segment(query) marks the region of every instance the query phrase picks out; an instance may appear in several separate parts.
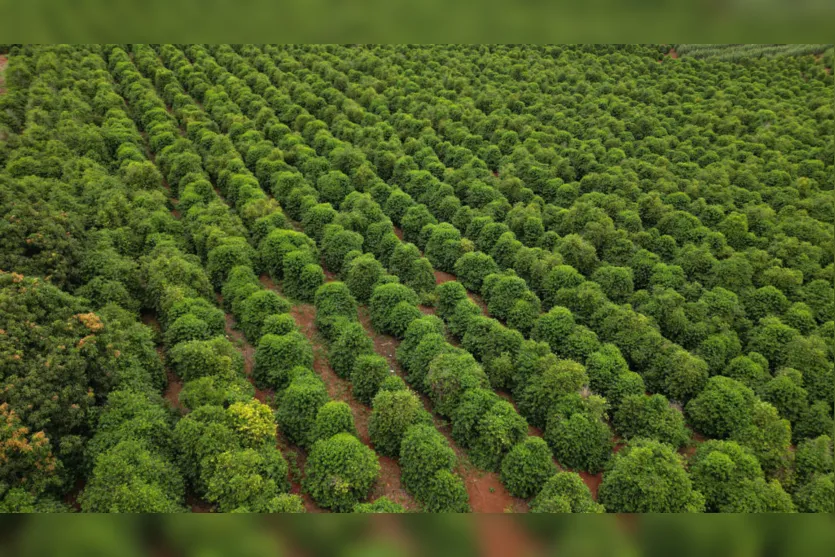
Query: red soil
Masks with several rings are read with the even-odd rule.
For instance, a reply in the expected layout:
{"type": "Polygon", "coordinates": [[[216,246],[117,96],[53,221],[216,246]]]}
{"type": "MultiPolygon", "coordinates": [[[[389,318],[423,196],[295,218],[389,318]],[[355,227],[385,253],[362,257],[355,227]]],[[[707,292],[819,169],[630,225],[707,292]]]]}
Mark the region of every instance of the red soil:
{"type": "Polygon", "coordinates": [[[400,504],[407,510],[416,512],[420,510],[419,506],[401,485],[401,470],[399,464],[395,459],[386,456],[378,455],[378,459],[381,469],[379,478],[368,500],[373,501],[382,496],[386,496],[391,500],[400,504]]]}
{"type": "Polygon", "coordinates": [[[394,233],[402,242],[403,240],[403,232],[400,228],[395,226],[394,229],[394,233]]]}
{"type": "Polygon", "coordinates": [[[684,456],[689,459],[694,455],[699,445],[709,439],[703,435],[698,433],[694,431],[687,425],[691,432],[691,438],[690,443],[679,449],[678,453],[684,456]]]}
{"type": "MultiPolygon", "coordinates": [[[[510,495],[502,484],[497,473],[491,472],[481,472],[473,469],[469,470],[464,467],[460,466],[458,471],[464,480],[469,496],[471,508],[474,513],[498,513],[509,512],[522,513],[527,512],[527,505],[524,500],[510,495]]],[[[456,448],[456,452],[461,449],[456,448]]]]}
{"type": "Polygon", "coordinates": [[[179,395],[183,387],[183,383],[170,369],[166,369],[166,373],[168,381],[168,384],[163,397],[176,409],[182,413],[186,409],[180,404],[179,395]]]}
{"type": "MultiPolygon", "coordinates": [[[[368,430],[368,421],[372,410],[353,397],[351,383],[337,375],[327,359],[325,342],[315,326],[316,308],[310,304],[296,304],[291,308],[290,312],[301,331],[311,343],[314,353],[314,370],[324,382],[331,399],[345,402],[351,409],[359,438],[365,445],[373,448],[368,430]]],[[[399,465],[394,459],[377,455],[381,468],[380,476],[370,499],[372,500],[384,495],[401,504],[408,510],[417,510],[418,506],[407,492],[402,487],[400,482],[401,472],[399,465]]]]}
{"type": "Polygon", "coordinates": [[[485,557],[527,557],[546,554],[546,548],[527,531],[516,518],[501,516],[478,516],[474,521],[481,550],[481,555],[485,557]]]}
{"type": "Polygon", "coordinates": [[[678,59],[679,57],[679,55],[675,49],[676,48],[671,48],[669,52],[668,51],[668,56],[673,59],[678,59]]]}
{"type": "MultiPolygon", "coordinates": [[[[181,404],[179,400],[179,394],[183,387],[183,382],[166,365],[165,369],[167,380],[167,386],[163,395],[164,399],[170,403],[172,407],[182,413],[186,410],[181,404]]],[[[141,317],[142,323],[151,328],[158,334],[161,330],[161,326],[155,314],[148,312],[142,312],[141,317]]],[[[164,349],[160,344],[155,347],[161,361],[165,363],[166,359],[164,349]]]]}
{"type": "MultiPolygon", "coordinates": [[[[323,509],[319,508],[317,504],[313,501],[309,494],[302,491],[300,482],[291,480],[291,486],[290,493],[301,496],[306,513],[321,513],[328,512],[323,509]]],[[[303,471],[305,467],[307,456],[305,452],[301,450],[292,451],[297,455],[296,462],[299,470],[303,471]]],[[[280,449],[285,449],[287,445],[286,441],[279,431],[278,438],[280,449]]],[[[286,450],[281,451],[286,454],[286,450]]]]}
{"type": "MultiPolygon", "coordinates": [[[[252,372],[254,367],[255,351],[255,347],[247,341],[243,333],[235,328],[236,324],[234,316],[230,313],[225,313],[225,332],[227,337],[232,343],[236,345],[244,359],[244,371],[248,380],[255,388],[255,397],[259,402],[266,403],[272,399],[275,392],[271,389],[259,389],[255,384],[252,372]]],[[[222,295],[217,294],[218,305],[222,307],[223,301],[222,295]]]]}
{"type": "MultiPolygon", "coordinates": [[[[438,270],[434,271],[437,286],[438,285],[448,282],[457,281],[457,277],[453,274],[438,270]]],[[[482,297],[477,294],[467,290],[468,297],[481,308],[483,314],[489,316],[488,308],[482,297]]]]}
{"type": "Polygon", "coordinates": [[[76,512],[81,512],[81,507],[78,499],[86,485],[84,478],[78,478],[75,483],[72,489],[64,496],[63,501],[64,503],[76,512]]]}
{"type": "Polygon", "coordinates": [[[420,305],[418,306],[420,310],[420,311],[426,315],[435,315],[436,313],[436,308],[431,306],[420,305]]]}
{"type": "MultiPolygon", "coordinates": [[[[481,471],[472,466],[466,453],[452,439],[450,425],[433,414],[434,424],[439,431],[444,435],[455,452],[459,462],[458,472],[463,479],[468,492],[471,507],[473,512],[479,513],[504,512],[506,508],[516,512],[526,512],[527,506],[524,500],[512,497],[501,483],[497,473],[481,471]]],[[[368,307],[360,306],[359,311],[359,320],[373,340],[376,352],[386,358],[391,369],[398,375],[405,378],[396,357],[396,350],[400,341],[390,336],[377,333],[371,325],[368,307]]],[[[424,395],[419,395],[427,411],[432,412],[431,401],[424,395]]]]}
{"type": "Polygon", "coordinates": [[[454,275],[440,270],[435,270],[434,273],[437,285],[443,284],[447,282],[455,281],[458,279],[454,275]]]}
{"type": "MultiPolygon", "coordinates": [[[[4,72],[7,66],[8,62],[8,55],[0,55],[0,74],[4,72]]],[[[0,75],[0,95],[1,95],[6,93],[5,80],[5,75],[0,75]]]]}
{"type": "Polygon", "coordinates": [[[259,277],[261,283],[265,288],[281,293],[280,286],[275,284],[269,275],[264,274],[259,277]]]}
{"type": "Polygon", "coordinates": [[[186,506],[190,509],[192,513],[214,513],[215,511],[214,505],[200,498],[192,493],[188,493],[185,500],[186,506]]]}
{"type": "Polygon", "coordinates": [[[594,500],[596,501],[599,487],[603,477],[603,473],[591,474],[587,472],[581,471],[576,471],[589,489],[594,500]]]}

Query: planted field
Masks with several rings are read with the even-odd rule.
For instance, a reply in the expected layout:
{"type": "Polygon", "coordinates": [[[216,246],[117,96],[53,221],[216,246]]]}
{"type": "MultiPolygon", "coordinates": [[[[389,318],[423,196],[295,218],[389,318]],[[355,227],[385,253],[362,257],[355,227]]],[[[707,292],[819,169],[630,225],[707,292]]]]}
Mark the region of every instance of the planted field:
{"type": "Polygon", "coordinates": [[[835,238],[833,77],[823,49],[767,50],[740,45],[613,46],[517,46],[135,45],[13,46],[0,56],[0,338],[0,510],[112,512],[833,512],[833,363],[835,359],[835,238]]]}

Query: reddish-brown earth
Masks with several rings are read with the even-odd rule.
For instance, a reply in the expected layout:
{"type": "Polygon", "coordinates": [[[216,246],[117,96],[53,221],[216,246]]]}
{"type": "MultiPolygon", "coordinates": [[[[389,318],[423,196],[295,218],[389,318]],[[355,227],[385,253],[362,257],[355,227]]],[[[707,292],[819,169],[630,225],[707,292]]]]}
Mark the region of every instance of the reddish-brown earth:
{"type": "Polygon", "coordinates": [[[479,516],[474,519],[481,554],[485,557],[529,557],[546,554],[546,548],[525,529],[518,519],[508,516],[479,516]]]}
{"type": "Polygon", "coordinates": [[[419,305],[418,308],[419,306],[420,311],[426,315],[435,315],[437,310],[436,309],[436,308],[431,306],[419,305]]]}
{"type": "Polygon", "coordinates": [[[200,498],[193,493],[187,493],[185,499],[185,503],[192,513],[211,513],[215,512],[214,505],[200,498]]]}
{"type": "MultiPolygon", "coordinates": [[[[337,375],[327,359],[327,352],[324,340],[315,325],[316,308],[312,304],[297,303],[291,308],[290,312],[300,330],[311,343],[314,354],[314,370],[324,382],[331,399],[345,402],[351,409],[359,438],[365,445],[373,448],[368,431],[368,421],[372,410],[353,397],[351,383],[337,375]]],[[[390,499],[399,503],[409,510],[416,510],[418,506],[411,497],[402,487],[400,481],[401,473],[399,465],[394,459],[378,455],[381,470],[379,479],[371,496],[371,500],[384,495],[390,499]]],[[[263,275],[260,280],[266,287],[276,289],[271,280],[263,275]]]]}
{"type": "MultiPolygon", "coordinates": [[[[163,396],[171,405],[181,413],[185,410],[179,400],[179,394],[183,387],[183,383],[181,379],[180,380],[166,364],[165,369],[167,380],[167,385],[163,396]]],[[[158,336],[161,331],[161,326],[155,314],[150,312],[143,312],[140,317],[143,324],[153,329],[158,336]]],[[[165,364],[166,358],[164,349],[162,345],[158,344],[155,348],[161,361],[165,364]]]]}
{"type": "MultiPolygon", "coordinates": [[[[444,435],[455,452],[459,462],[458,471],[462,478],[468,491],[472,512],[488,513],[495,512],[501,513],[508,509],[514,512],[524,512],[528,509],[525,501],[511,496],[501,483],[497,473],[480,471],[470,464],[468,456],[452,439],[450,425],[433,414],[434,426],[444,435]]],[[[368,308],[360,305],[358,318],[374,342],[376,352],[386,358],[392,371],[405,379],[401,368],[396,358],[396,350],[400,341],[391,336],[378,333],[372,327],[368,308]]],[[[432,412],[432,404],[425,395],[419,395],[427,411],[432,412]]]]}
{"type": "Polygon", "coordinates": [[[176,409],[181,412],[184,412],[184,408],[180,402],[179,395],[183,387],[183,383],[171,370],[166,368],[166,374],[168,382],[164,395],[164,398],[176,409]]]}
{"type": "Polygon", "coordinates": [[[0,95],[4,94],[6,93],[5,80],[5,76],[3,73],[6,69],[8,62],[8,56],[4,55],[0,55],[0,95]]]}
{"type": "Polygon", "coordinates": [[[603,477],[603,473],[592,474],[588,472],[582,471],[576,471],[589,489],[594,500],[597,501],[598,490],[603,477]]]}
{"type": "Polygon", "coordinates": [[[434,273],[437,285],[443,284],[447,282],[455,281],[457,280],[455,276],[449,273],[435,269],[434,273]]]}
{"type": "Polygon", "coordinates": [[[331,282],[337,281],[339,280],[338,276],[334,273],[325,269],[324,265],[322,265],[323,270],[326,283],[331,282]]]}
{"type": "Polygon", "coordinates": [[[707,437],[692,430],[693,429],[689,426],[686,427],[691,431],[691,439],[689,443],[683,447],[678,450],[678,453],[684,456],[688,459],[694,455],[699,445],[707,440],[707,437]]]}
{"type": "MultiPolygon", "coordinates": [[[[244,371],[248,381],[252,384],[255,389],[255,397],[259,402],[266,403],[272,399],[275,392],[271,389],[261,389],[256,386],[253,375],[255,355],[255,347],[247,341],[243,333],[236,329],[236,321],[233,315],[227,312],[225,315],[225,333],[227,337],[239,350],[244,360],[244,371]]],[[[217,302],[220,307],[223,307],[223,298],[219,293],[217,296],[217,302]]]]}
{"type": "Polygon", "coordinates": [[[81,510],[80,502],[78,500],[86,485],[84,478],[78,478],[75,483],[72,489],[64,496],[63,501],[64,503],[76,512],[80,512],[81,510]]]}
{"type": "Polygon", "coordinates": [[[402,229],[401,229],[398,227],[394,227],[394,233],[402,242],[404,237],[402,229]]]}

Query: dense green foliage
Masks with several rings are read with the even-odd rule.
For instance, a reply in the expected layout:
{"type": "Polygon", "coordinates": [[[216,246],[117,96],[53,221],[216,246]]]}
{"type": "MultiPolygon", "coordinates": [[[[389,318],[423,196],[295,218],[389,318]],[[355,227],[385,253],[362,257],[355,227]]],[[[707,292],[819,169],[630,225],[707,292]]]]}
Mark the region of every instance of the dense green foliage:
{"type": "Polygon", "coordinates": [[[469,510],[467,466],[499,473],[503,488],[541,512],[831,512],[835,287],[831,45],[108,45],[2,45],[10,57],[0,118],[0,511],[63,510],[74,499],[85,512],[178,512],[196,499],[222,512],[300,512],[303,500],[289,493],[291,479],[321,508],[364,513],[403,509],[375,491],[379,453],[395,460],[413,504],[431,512],[469,510]],[[294,460],[299,450],[308,453],[303,475],[294,460]],[[602,480],[598,494],[582,483],[602,480]]]}

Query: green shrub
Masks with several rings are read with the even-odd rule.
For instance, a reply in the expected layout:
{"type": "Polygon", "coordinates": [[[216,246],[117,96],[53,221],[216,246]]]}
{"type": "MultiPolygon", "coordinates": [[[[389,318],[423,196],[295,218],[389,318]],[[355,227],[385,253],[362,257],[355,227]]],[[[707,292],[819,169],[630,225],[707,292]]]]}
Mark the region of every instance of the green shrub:
{"type": "MultiPolygon", "coordinates": [[[[506,316],[506,320],[508,327],[516,330],[525,335],[529,334],[539,317],[541,312],[541,307],[538,300],[530,300],[520,299],[515,302],[506,316]]],[[[573,335],[566,340],[570,345],[565,352],[576,352],[581,353],[590,349],[582,342],[587,339],[572,339],[573,335]]],[[[596,341],[596,334],[594,338],[596,341]]]]}
{"type": "Polygon", "coordinates": [[[488,470],[498,471],[503,458],[512,447],[524,439],[528,430],[528,424],[516,411],[514,407],[507,401],[501,400],[494,403],[490,408],[481,418],[475,428],[475,438],[471,444],[470,455],[473,462],[477,467],[488,470]]]}
{"type": "Polygon", "coordinates": [[[235,266],[229,273],[227,279],[222,288],[221,292],[224,304],[234,315],[241,315],[240,305],[253,293],[264,289],[251,267],[247,266],[235,266]]]}
{"type": "Polygon", "coordinates": [[[241,237],[234,237],[228,239],[221,245],[212,249],[207,255],[206,270],[215,288],[220,288],[226,280],[229,271],[236,266],[253,266],[257,259],[257,255],[255,251],[245,239],[241,237]]]}
{"type": "Polygon", "coordinates": [[[416,424],[407,429],[402,441],[400,451],[401,479],[404,487],[420,501],[425,500],[425,495],[431,492],[431,479],[437,471],[442,470],[453,471],[457,461],[453,450],[442,435],[431,424],[416,424]]]}
{"type": "Polygon", "coordinates": [[[216,504],[221,512],[266,512],[272,499],[289,489],[288,466],[281,454],[275,447],[267,446],[257,450],[253,449],[233,450],[223,452],[212,459],[211,465],[206,467],[203,480],[207,488],[206,499],[216,504]]]}
{"type": "Polygon", "coordinates": [[[706,435],[715,438],[725,438],[729,436],[735,431],[744,427],[752,421],[756,396],[752,390],[739,382],[732,379],[720,376],[710,378],[704,390],[695,398],[688,403],[685,408],[686,414],[694,428],[706,435]]]}
{"type": "Polygon", "coordinates": [[[378,453],[386,456],[397,457],[400,451],[400,446],[407,429],[414,424],[423,423],[432,424],[431,417],[424,409],[421,401],[417,395],[409,390],[399,390],[395,391],[380,391],[374,398],[372,404],[373,410],[368,422],[368,428],[370,439],[378,453]]]}
{"type": "Polygon", "coordinates": [[[179,395],[179,401],[185,408],[192,410],[205,405],[224,406],[249,400],[254,396],[255,390],[251,383],[241,376],[230,379],[225,377],[205,376],[185,383],[179,395]]]}
{"type": "Polygon", "coordinates": [[[590,329],[582,325],[577,325],[571,334],[566,338],[557,355],[563,358],[583,362],[593,353],[600,348],[601,344],[596,333],[590,329]]]}
{"type": "Polygon", "coordinates": [[[223,311],[211,304],[208,300],[201,298],[186,298],[173,303],[167,312],[167,321],[172,324],[181,317],[190,314],[195,316],[207,324],[210,336],[224,335],[225,331],[226,322],[223,311]]]}
{"type": "Polygon", "coordinates": [[[544,438],[552,448],[557,459],[562,465],[570,468],[596,473],[602,470],[609,458],[613,447],[612,434],[607,424],[595,416],[584,413],[575,413],[569,417],[557,416],[549,420],[544,434],[544,438]]]}
{"type": "Polygon", "coordinates": [[[616,431],[626,439],[637,438],[650,438],[670,445],[674,447],[680,447],[686,444],[690,437],[681,412],[670,405],[667,399],[662,395],[658,394],[647,396],[642,393],[628,396],[623,399],[613,417],[613,424],[616,431]]]}
{"type": "Polygon", "coordinates": [[[528,498],[538,493],[549,478],[553,476],[557,471],[550,448],[542,438],[528,436],[522,441],[514,445],[502,460],[500,477],[503,485],[507,488],[509,493],[515,497],[528,498]]]}
{"type": "Polygon", "coordinates": [[[420,310],[417,306],[405,301],[397,303],[394,307],[390,309],[388,317],[388,333],[397,338],[403,338],[409,325],[416,320],[422,318],[424,314],[420,310]]]}
{"type": "Polygon", "coordinates": [[[314,440],[315,433],[316,417],[321,407],[330,400],[324,383],[316,376],[305,375],[293,379],[280,396],[276,413],[276,419],[281,430],[285,435],[289,443],[305,447],[309,446],[314,440]]]}
{"type": "Polygon", "coordinates": [[[293,316],[288,313],[276,314],[268,316],[264,321],[261,330],[262,336],[269,334],[282,336],[298,330],[293,316]]]}
{"type": "Polygon", "coordinates": [[[320,203],[308,209],[304,214],[302,221],[302,227],[305,233],[316,241],[320,242],[324,233],[325,227],[333,222],[339,213],[329,203],[320,203]]]}
{"type": "Polygon", "coordinates": [[[169,346],[174,346],[182,342],[201,340],[207,340],[213,336],[206,322],[192,314],[186,314],[176,319],[167,329],[165,333],[165,343],[169,346]]]}
{"type": "Polygon", "coordinates": [[[470,328],[474,320],[483,316],[482,308],[469,299],[465,299],[458,302],[452,314],[447,321],[448,326],[451,333],[459,338],[463,337],[470,328]]]}
{"type": "Polygon", "coordinates": [[[767,370],[767,361],[765,367],[750,355],[741,355],[734,358],[729,362],[722,373],[723,375],[736,380],[752,389],[756,390],[762,388],[770,376],[767,370]]]}
{"type": "Polygon", "coordinates": [[[479,426],[482,419],[500,399],[496,393],[489,389],[481,388],[468,389],[462,396],[461,400],[452,417],[452,436],[461,447],[468,448],[477,442],[480,433],[479,426]]]}
{"type": "Polygon", "coordinates": [[[468,299],[466,290],[460,282],[450,281],[436,286],[436,292],[438,296],[438,316],[445,321],[449,320],[456,308],[459,302],[468,299]]]}
{"type": "Polygon", "coordinates": [[[283,271],[284,275],[283,286],[283,292],[286,296],[308,303],[313,301],[317,290],[325,283],[325,273],[310,251],[297,250],[289,253],[285,256],[283,271]]]}
{"type": "Polygon", "coordinates": [[[599,349],[588,356],[585,362],[586,369],[589,379],[589,385],[592,390],[607,396],[613,388],[622,374],[629,372],[628,366],[619,349],[613,344],[607,343],[602,345],[599,349]]]}
{"type": "Polygon", "coordinates": [[[435,411],[442,416],[451,417],[460,402],[463,395],[469,389],[489,386],[489,382],[482,368],[469,353],[459,351],[455,353],[441,353],[432,360],[429,366],[429,370],[424,379],[424,385],[432,401],[435,411]]]}
{"type": "Polygon", "coordinates": [[[699,446],[690,463],[690,472],[694,488],[705,496],[706,510],[716,512],[793,512],[793,505],[791,499],[775,481],[776,489],[765,482],[761,468],[755,456],[732,441],[708,440],[699,446]]]}
{"type": "Polygon", "coordinates": [[[357,304],[344,282],[331,282],[322,285],[316,292],[315,301],[316,310],[315,325],[330,342],[334,340],[341,327],[336,325],[342,320],[355,321],[357,317],[357,304]]]}
{"type": "Polygon", "coordinates": [[[342,433],[325,440],[317,441],[310,451],[305,467],[305,476],[302,485],[320,507],[342,512],[346,512],[368,497],[379,476],[380,466],[373,451],[364,445],[355,437],[348,434],[342,433]]]}
{"type": "Polygon", "coordinates": [[[615,303],[625,303],[633,293],[634,288],[633,279],[633,273],[632,269],[628,267],[602,266],[595,271],[591,276],[591,280],[597,283],[601,286],[604,293],[615,303]]]}
{"type": "Polygon", "coordinates": [[[702,512],[705,504],[704,496],[693,487],[691,480],[684,467],[683,458],[669,445],[649,440],[635,440],[614,455],[598,491],[598,501],[610,512],[702,512]]]}
{"type": "Polygon", "coordinates": [[[170,364],[175,374],[185,382],[207,376],[222,378],[228,380],[244,373],[243,358],[240,353],[229,340],[223,337],[216,337],[210,340],[199,340],[180,343],[169,350],[168,355],[170,364]]]}
{"type": "Polygon", "coordinates": [[[516,354],[524,339],[520,332],[505,327],[495,319],[481,316],[477,316],[472,318],[462,339],[461,344],[463,348],[471,353],[478,360],[486,362],[507,352],[512,356],[516,354]]]}
{"type": "Polygon", "coordinates": [[[372,514],[373,513],[391,514],[398,513],[405,513],[406,511],[403,506],[398,503],[392,501],[385,496],[381,496],[372,502],[368,503],[359,503],[354,506],[351,512],[356,513],[372,514]]]}
{"type": "Polygon", "coordinates": [[[802,484],[806,483],[817,474],[827,474],[833,470],[833,445],[832,438],[828,435],[822,435],[814,439],[808,439],[801,442],[798,446],[795,455],[797,478],[798,483],[802,484]]]}
{"type": "Polygon", "coordinates": [[[478,251],[466,253],[454,263],[454,272],[460,283],[468,289],[474,292],[480,292],[481,290],[484,278],[491,274],[500,272],[498,266],[490,255],[478,251]]]}
{"type": "Polygon", "coordinates": [[[425,247],[425,255],[432,265],[437,269],[448,272],[454,271],[454,263],[466,252],[465,245],[462,241],[460,232],[451,225],[447,223],[442,223],[438,225],[429,225],[431,227],[431,233],[425,247]]]}
{"type": "Polygon", "coordinates": [[[78,500],[84,512],[111,512],[142,513],[181,512],[184,489],[183,480],[175,465],[149,449],[142,441],[130,439],[122,441],[96,458],[91,476],[78,500]]]}
{"type": "Polygon", "coordinates": [[[297,366],[312,369],[314,360],[312,347],[309,342],[301,333],[295,331],[283,336],[268,334],[263,336],[259,342],[256,352],[253,375],[258,385],[279,390],[283,389],[290,383],[290,371],[297,366]]]}
{"type": "Polygon", "coordinates": [[[407,310],[394,311],[399,304],[404,302],[411,306],[417,306],[418,298],[415,292],[405,285],[393,284],[385,284],[375,287],[370,300],[370,311],[372,324],[377,331],[386,334],[393,334],[402,327],[401,338],[409,324],[403,321],[408,317],[407,310]]]}
{"type": "Polygon", "coordinates": [[[789,368],[783,368],[761,388],[760,395],[764,401],[769,402],[777,408],[781,416],[795,423],[806,411],[808,403],[808,392],[803,386],[803,376],[800,371],[789,368]]]}
{"type": "Polygon", "coordinates": [[[594,501],[589,489],[578,474],[573,472],[558,472],[545,482],[539,493],[531,503],[531,512],[538,513],[553,513],[557,512],[582,513],[604,513],[604,507],[594,501]]]}
{"type": "Polygon", "coordinates": [[[354,364],[350,375],[350,379],[352,386],[352,393],[357,399],[366,404],[371,404],[372,400],[378,392],[384,380],[391,374],[389,364],[385,358],[376,354],[369,353],[357,355],[354,360],[354,364]]]}
{"type": "Polygon", "coordinates": [[[548,419],[549,411],[560,397],[569,393],[576,393],[588,382],[584,366],[569,360],[559,360],[547,365],[545,370],[529,378],[527,383],[516,398],[520,413],[527,418],[530,423],[544,430],[548,419]]]}
{"type": "Polygon", "coordinates": [[[569,309],[559,306],[555,306],[547,313],[538,318],[533,327],[531,334],[531,339],[548,343],[554,353],[559,353],[560,349],[570,334],[574,331],[575,327],[574,317],[569,309]]]}
{"type": "Polygon", "coordinates": [[[284,260],[287,254],[297,250],[308,251],[314,254],[314,260],[318,260],[317,250],[314,241],[306,235],[293,230],[283,229],[276,229],[269,233],[261,242],[258,248],[259,258],[262,268],[276,280],[283,280],[284,260]]]}
{"type": "Polygon", "coordinates": [[[451,471],[446,469],[439,469],[429,479],[426,487],[416,496],[422,505],[425,512],[434,513],[464,513],[470,511],[469,496],[462,478],[451,471]]]}
{"type": "Polygon", "coordinates": [[[409,389],[406,384],[401,377],[391,374],[384,379],[380,386],[379,392],[388,391],[397,391],[409,389]]]}
{"type": "Polygon", "coordinates": [[[322,248],[322,253],[325,267],[336,274],[341,271],[343,267],[345,256],[350,252],[356,250],[362,252],[363,238],[359,233],[343,229],[337,225],[330,225],[326,228],[321,242],[322,248]]]}
{"type": "Polygon", "coordinates": [[[353,259],[347,269],[345,281],[352,295],[358,300],[365,303],[369,301],[374,287],[385,271],[382,265],[375,258],[372,254],[367,253],[353,259]]]}
{"type": "Polygon", "coordinates": [[[339,205],[347,195],[353,190],[350,178],[340,171],[332,170],[318,177],[316,186],[325,201],[339,205]]]}
{"type": "Polygon", "coordinates": [[[246,337],[254,342],[256,340],[261,338],[261,329],[265,321],[270,315],[288,313],[291,307],[290,303],[271,290],[261,290],[250,295],[245,301],[241,303],[241,310],[239,322],[240,328],[246,337]]]}
{"type": "Polygon", "coordinates": [[[347,433],[356,437],[357,433],[351,408],[348,404],[342,401],[329,401],[319,408],[315,421],[312,435],[314,442],[319,440],[328,439],[339,433],[347,433]]]}
{"type": "Polygon", "coordinates": [[[276,514],[277,513],[305,513],[306,511],[303,500],[298,494],[281,493],[270,500],[267,504],[267,509],[263,512],[276,514]]]}
{"type": "Polygon", "coordinates": [[[337,375],[343,378],[348,378],[353,370],[357,358],[374,353],[374,343],[360,323],[355,321],[349,322],[343,318],[331,328],[335,337],[329,346],[328,359],[337,375]]]}
{"type": "Polygon", "coordinates": [[[543,285],[543,291],[547,294],[543,301],[546,307],[552,307],[557,304],[556,293],[562,289],[569,289],[578,287],[585,282],[583,275],[578,272],[577,269],[569,265],[557,265],[548,272],[543,285]]]}
{"type": "Polygon", "coordinates": [[[835,474],[830,472],[829,474],[816,476],[808,483],[802,486],[795,494],[794,499],[798,511],[802,513],[832,513],[835,508],[835,474]]]}

